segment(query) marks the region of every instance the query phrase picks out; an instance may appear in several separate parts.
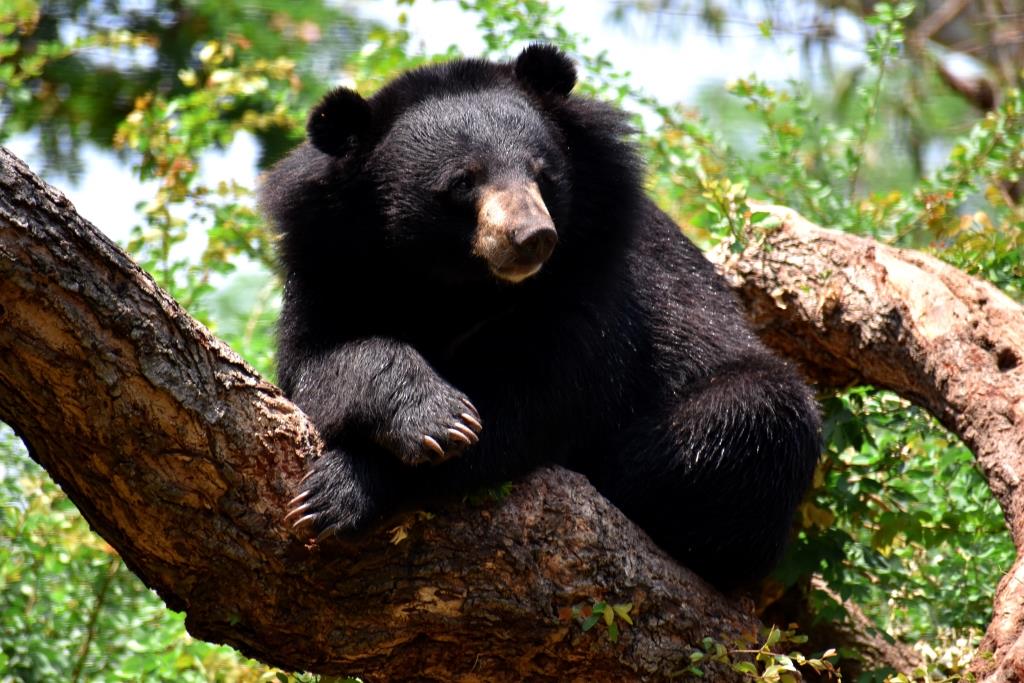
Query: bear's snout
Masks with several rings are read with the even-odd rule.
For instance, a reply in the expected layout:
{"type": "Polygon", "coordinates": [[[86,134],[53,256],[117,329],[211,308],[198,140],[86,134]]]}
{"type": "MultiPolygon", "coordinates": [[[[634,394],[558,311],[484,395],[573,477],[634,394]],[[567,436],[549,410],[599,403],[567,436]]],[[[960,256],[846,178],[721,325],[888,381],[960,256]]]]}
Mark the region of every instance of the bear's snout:
{"type": "Polygon", "coordinates": [[[478,205],[478,222],[473,244],[473,252],[485,260],[493,274],[500,279],[515,283],[524,280],[538,272],[554,250],[559,236],[535,182],[525,182],[494,188],[485,188],[480,194],[478,205]]]}
{"type": "Polygon", "coordinates": [[[545,262],[552,252],[557,242],[557,234],[549,218],[546,224],[532,226],[512,232],[512,240],[518,253],[523,259],[539,263],[545,262]]]}

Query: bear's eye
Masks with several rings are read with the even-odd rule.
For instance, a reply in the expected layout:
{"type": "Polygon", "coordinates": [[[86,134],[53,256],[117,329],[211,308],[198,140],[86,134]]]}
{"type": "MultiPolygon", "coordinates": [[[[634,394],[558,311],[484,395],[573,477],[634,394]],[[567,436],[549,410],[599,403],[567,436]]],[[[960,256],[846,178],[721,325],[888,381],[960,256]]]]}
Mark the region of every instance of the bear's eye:
{"type": "Polygon", "coordinates": [[[539,158],[531,159],[530,167],[534,180],[538,185],[542,189],[552,186],[554,183],[554,174],[552,169],[548,167],[544,160],[539,158]]]}
{"type": "Polygon", "coordinates": [[[550,189],[551,187],[555,185],[555,180],[554,175],[551,170],[545,167],[541,167],[535,174],[535,181],[542,190],[550,189]]]}
{"type": "Polygon", "coordinates": [[[454,195],[465,195],[470,193],[474,189],[475,181],[471,173],[465,172],[457,175],[450,179],[446,188],[448,193],[454,195]]]}

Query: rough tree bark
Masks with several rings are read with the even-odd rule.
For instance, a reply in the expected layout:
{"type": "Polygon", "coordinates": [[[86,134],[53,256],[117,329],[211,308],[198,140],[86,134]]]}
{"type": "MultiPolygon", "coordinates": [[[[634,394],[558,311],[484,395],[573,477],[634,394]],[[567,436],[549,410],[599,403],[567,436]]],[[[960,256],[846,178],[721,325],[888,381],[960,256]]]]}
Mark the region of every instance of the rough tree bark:
{"type": "MultiPolygon", "coordinates": [[[[659,679],[690,664],[687,657],[705,636],[746,646],[758,637],[759,625],[748,607],[724,597],[668,557],[576,473],[545,468],[517,485],[506,500],[478,508],[456,502],[428,519],[410,512],[366,536],[309,548],[281,519],[304,471],[303,461],[320,448],[315,430],[300,411],[171,300],[125,254],[77,214],[65,197],[36,178],[21,162],[0,147],[0,419],[13,426],[31,452],[132,569],[175,610],[185,610],[188,630],[199,638],[233,645],[248,655],[288,669],[363,676],[367,680],[589,680],[659,679]],[[558,619],[560,609],[601,600],[632,604],[632,625],[612,644],[599,627],[584,633],[576,622],[558,619]],[[387,527],[406,524],[409,537],[394,545],[387,527]]],[[[730,669],[708,666],[714,680],[740,680],[730,669]]]]}
{"type": "Polygon", "coordinates": [[[971,277],[949,265],[919,252],[892,248],[867,239],[813,225],[788,208],[761,205],[781,219],[782,227],[738,255],[721,248],[710,255],[735,288],[762,338],[781,353],[799,362],[812,379],[824,387],[868,384],[889,389],[927,409],[970,448],[1001,506],[1018,551],[1017,561],[996,589],[994,616],[981,647],[995,656],[975,658],[976,672],[983,681],[1024,681],[1024,442],[1024,309],[989,283],[971,277]]]}
{"type": "MultiPolygon", "coordinates": [[[[320,547],[308,547],[281,523],[281,512],[319,441],[303,414],[186,314],[123,254],[76,214],[68,202],[0,147],[0,418],[11,424],[89,520],[172,608],[186,610],[188,629],[201,638],[232,644],[248,654],[287,668],[353,674],[380,681],[417,674],[428,680],[483,680],[501,678],[616,680],[659,678],[682,667],[691,647],[709,634],[723,642],[750,641],[758,625],[744,606],[720,595],[667,557],[575,473],[545,468],[517,485],[509,499],[480,508],[451,504],[427,520],[408,512],[394,522],[409,526],[409,538],[393,545],[386,530],[320,547]],[[617,644],[557,618],[559,609],[599,599],[633,603],[635,626],[626,628],[617,644]]],[[[1021,473],[1024,321],[1019,308],[991,287],[927,257],[818,228],[779,207],[785,225],[767,238],[774,248],[717,256],[768,341],[801,363],[826,387],[862,381],[891,388],[934,412],[976,452],[1021,547],[1021,473]]],[[[1007,578],[997,592],[997,614],[986,640],[1003,675],[1021,665],[1022,582],[1007,578]]],[[[709,680],[730,680],[732,673],[718,669],[709,680]]]]}

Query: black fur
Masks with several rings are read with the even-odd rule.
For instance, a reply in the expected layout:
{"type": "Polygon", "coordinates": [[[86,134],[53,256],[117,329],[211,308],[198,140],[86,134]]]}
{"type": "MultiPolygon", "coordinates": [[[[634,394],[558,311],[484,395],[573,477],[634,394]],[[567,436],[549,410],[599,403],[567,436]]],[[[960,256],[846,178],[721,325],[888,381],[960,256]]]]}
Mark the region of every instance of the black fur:
{"type": "Polygon", "coordinates": [[[640,164],[623,114],[603,103],[569,94],[576,78],[570,62],[556,50],[534,47],[512,64],[462,60],[405,73],[366,102],[350,91],[334,92],[314,112],[310,138],[271,170],[262,187],[261,206],[281,233],[280,255],[288,277],[279,329],[279,383],[321,430],[328,451],[314,462],[298,510],[319,532],[364,528],[404,502],[509,480],[545,461],[581,471],[668,552],[723,588],[767,573],[779,558],[795,507],[809,484],[819,450],[819,421],[815,402],[793,370],[766,350],[750,330],[724,282],[672,221],[642,194],[640,164]],[[558,245],[539,273],[517,284],[498,281],[471,248],[477,224],[475,202],[485,188],[535,181],[558,232],[558,245]],[[478,408],[484,427],[473,445],[445,430],[471,414],[469,404],[478,408]],[[453,458],[443,461],[424,443],[429,435],[453,458]]]}
{"type": "Polygon", "coordinates": [[[367,103],[356,92],[343,88],[338,88],[324,96],[310,114],[307,125],[307,134],[312,145],[325,154],[342,157],[354,151],[369,134],[372,123],[371,112],[367,103]]]}

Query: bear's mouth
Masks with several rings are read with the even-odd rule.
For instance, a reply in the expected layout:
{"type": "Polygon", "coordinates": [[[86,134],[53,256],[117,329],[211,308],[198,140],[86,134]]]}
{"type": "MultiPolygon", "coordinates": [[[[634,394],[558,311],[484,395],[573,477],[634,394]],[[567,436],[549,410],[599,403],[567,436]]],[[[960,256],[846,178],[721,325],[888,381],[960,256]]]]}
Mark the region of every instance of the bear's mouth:
{"type": "Polygon", "coordinates": [[[521,265],[515,264],[507,266],[497,267],[491,266],[490,270],[493,275],[501,280],[515,284],[523,281],[531,277],[540,271],[543,265],[543,262],[538,263],[521,265]]]}

